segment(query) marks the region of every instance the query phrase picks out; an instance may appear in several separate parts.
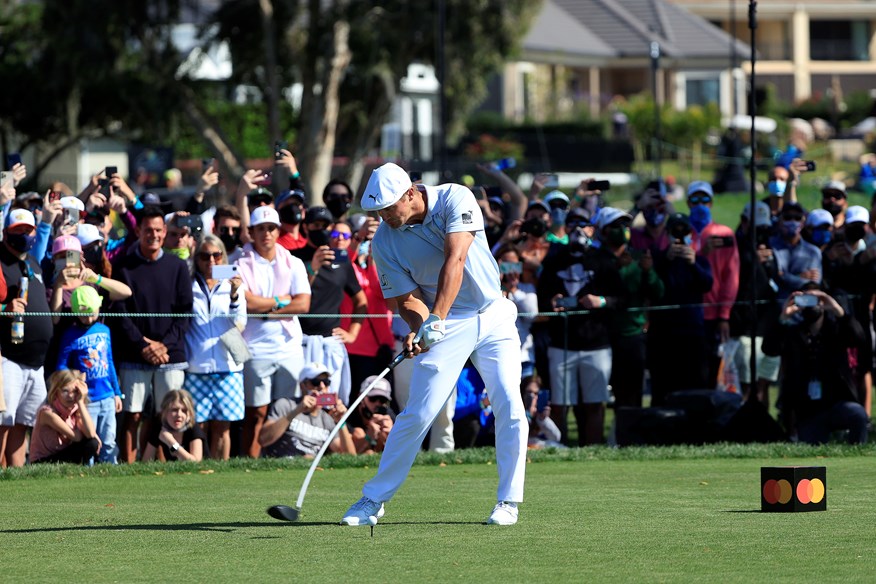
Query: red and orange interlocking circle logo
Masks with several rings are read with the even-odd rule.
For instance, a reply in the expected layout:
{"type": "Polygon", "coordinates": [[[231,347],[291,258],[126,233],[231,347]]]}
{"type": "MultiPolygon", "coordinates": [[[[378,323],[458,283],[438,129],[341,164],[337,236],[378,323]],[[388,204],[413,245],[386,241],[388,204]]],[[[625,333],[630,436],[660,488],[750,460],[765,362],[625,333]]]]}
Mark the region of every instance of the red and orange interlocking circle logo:
{"type": "MultiPolygon", "coordinates": [[[[765,482],[763,488],[763,496],[765,501],[771,505],[780,504],[785,505],[790,501],[794,491],[788,480],[784,479],[777,480],[771,479],[765,482]]],[[[825,493],[824,483],[818,478],[812,479],[803,479],[797,484],[796,493],[798,501],[803,504],[815,504],[819,503],[823,500],[825,493]]]]}

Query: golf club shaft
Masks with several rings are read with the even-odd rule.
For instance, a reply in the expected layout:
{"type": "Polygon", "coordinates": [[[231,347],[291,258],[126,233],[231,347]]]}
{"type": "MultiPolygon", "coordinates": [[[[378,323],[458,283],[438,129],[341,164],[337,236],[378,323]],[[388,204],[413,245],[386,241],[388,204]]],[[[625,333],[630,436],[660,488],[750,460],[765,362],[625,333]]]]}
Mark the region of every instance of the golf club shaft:
{"type": "Polygon", "coordinates": [[[295,506],[300,509],[302,505],[308,486],[313,474],[319,463],[329,446],[352,413],[376,385],[381,380],[396,366],[403,361],[408,353],[405,350],[396,356],[393,360],[360,394],[343,415],[332,430],[327,438],[314,458],[303,483],[295,506]]]}

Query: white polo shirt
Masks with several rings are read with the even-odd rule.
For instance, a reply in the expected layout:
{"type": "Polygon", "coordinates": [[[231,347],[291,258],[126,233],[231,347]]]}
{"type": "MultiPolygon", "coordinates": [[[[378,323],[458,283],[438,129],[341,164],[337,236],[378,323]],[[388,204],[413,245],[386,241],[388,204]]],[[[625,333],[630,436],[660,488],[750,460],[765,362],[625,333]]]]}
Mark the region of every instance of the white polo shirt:
{"type": "Polygon", "coordinates": [[[372,250],[384,298],[390,298],[405,294],[419,288],[430,311],[434,306],[440,272],[444,262],[444,238],[447,233],[474,232],[475,238],[467,254],[461,288],[452,306],[451,313],[482,311],[501,295],[499,270],[496,262],[490,252],[484,231],[483,215],[472,192],[466,187],[455,183],[436,186],[425,186],[428,208],[423,224],[405,225],[395,230],[383,222],[374,236],[372,250]]]}

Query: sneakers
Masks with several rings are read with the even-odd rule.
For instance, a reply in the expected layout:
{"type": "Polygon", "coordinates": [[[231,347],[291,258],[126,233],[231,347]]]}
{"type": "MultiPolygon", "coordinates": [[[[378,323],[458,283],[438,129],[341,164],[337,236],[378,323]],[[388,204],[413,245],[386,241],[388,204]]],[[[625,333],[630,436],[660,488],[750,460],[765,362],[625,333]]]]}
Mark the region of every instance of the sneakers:
{"type": "Polygon", "coordinates": [[[516,524],[518,517],[518,508],[516,503],[512,502],[500,501],[494,508],[486,523],[493,525],[501,525],[506,526],[516,524]]]}
{"type": "MultiPolygon", "coordinates": [[[[377,521],[383,516],[385,512],[383,504],[363,496],[360,500],[353,504],[342,519],[340,524],[344,525],[355,526],[376,525],[377,521]]],[[[516,519],[516,508],[515,510],[515,521],[516,519]]]]}

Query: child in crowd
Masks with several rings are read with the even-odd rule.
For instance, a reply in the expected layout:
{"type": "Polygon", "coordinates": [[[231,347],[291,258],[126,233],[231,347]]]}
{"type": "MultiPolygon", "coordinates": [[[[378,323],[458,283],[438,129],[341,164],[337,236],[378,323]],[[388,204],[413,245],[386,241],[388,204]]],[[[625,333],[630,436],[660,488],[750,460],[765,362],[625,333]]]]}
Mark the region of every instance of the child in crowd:
{"type": "Polygon", "coordinates": [[[46,402],[38,409],[36,422],[32,432],[30,448],[30,463],[57,462],[86,463],[98,453],[101,448],[101,443],[87,408],[88,398],[87,386],[78,372],[67,369],[57,371],[51,375],[46,402]]]}
{"type": "Polygon", "coordinates": [[[84,372],[89,396],[88,411],[96,427],[97,434],[103,444],[98,461],[117,464],[118,449],[116,443],[116,415],[122,408],[121,392],[113,359],[110,331],[103,323],[97,322],[102,299],[96,289],[87,285],[81,285],[72,292],[71,299],[72,310],[76,316],[73,323],[63,334],[60,343],[57,370],[72,368],[84,372]]]}
{"type": "Polygon", "coordinates": [[[161,403],[160,424],[154,424],[142,457],[143,462],[155,459],[160,446],[164,461],[184,460],[189,461],[200,461],[209,454],[207,450],[205,433],[195,423],[196,413],[193,401],[189,392],[185,390],[169,390],[161,403]]]}

